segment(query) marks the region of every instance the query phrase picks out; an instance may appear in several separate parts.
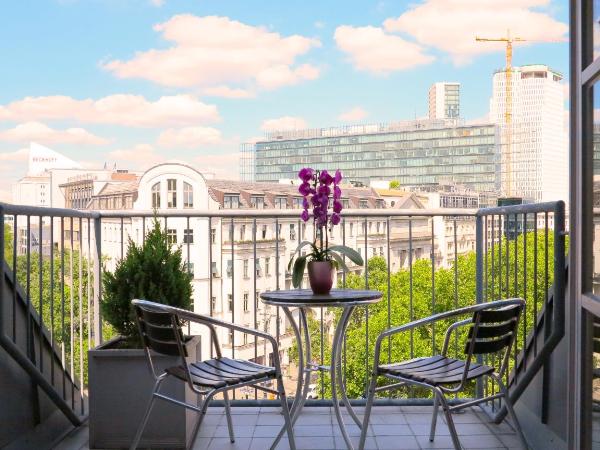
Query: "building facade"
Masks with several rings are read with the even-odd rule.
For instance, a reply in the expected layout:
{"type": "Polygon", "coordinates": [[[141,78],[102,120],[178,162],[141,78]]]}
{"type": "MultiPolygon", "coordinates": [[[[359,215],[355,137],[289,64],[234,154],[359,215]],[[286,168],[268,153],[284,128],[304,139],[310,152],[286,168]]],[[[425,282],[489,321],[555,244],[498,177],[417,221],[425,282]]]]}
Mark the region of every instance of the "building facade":
{"type": "Polygon", "coordinates": [[[529,65],[512,68],[512,111],[510,125],[506,126],[506,74],[504,70],[496,72],[493,77],[493,92],[490,104],[490,120],[499,125],[501,140],[501,180],[503,195],[521,197],[527,201],[539,202],[544,201],[567,200],[568,195],[568,158],[567,135],[564,120],[564,104],[563,75],[544,65],[529,65]]]}
{"type": "Polygon", "coordinates": [[[461,184],[477,191],[496,191],[500,186],[499,136],[495,125],[462,125],[458,119],[448,120],[421,120],[383,125],[372,125],[325,129],[270,133],[265,140],[255,143],[255,180],[261,182],[276,182],[281,179],[295,179],[299,170],[307,166],[319,169],[335,167],[343,171],[347,180],[368,186],[372,180],[398,180],[401,186],[424,186],[447,182],[461,184]]]}
{"type": "Polygon", "coordinates": [[[429,94],[429,119],[455,119],[460,117],[460,83],[452,82],[436,82],[430,87],[429,94]]]}

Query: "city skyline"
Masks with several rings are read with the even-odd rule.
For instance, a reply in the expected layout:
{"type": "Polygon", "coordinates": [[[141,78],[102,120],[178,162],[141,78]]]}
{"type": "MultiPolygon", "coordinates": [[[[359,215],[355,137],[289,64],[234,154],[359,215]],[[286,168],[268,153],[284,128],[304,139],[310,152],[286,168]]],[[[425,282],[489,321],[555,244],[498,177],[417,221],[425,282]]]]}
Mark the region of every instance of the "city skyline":
{"type": "Polygon", "coordinates": [[[222,177],[228,174],[235,176],[240,143],[251,140],[270,129],[288,126],[300,128],[403,120],[427,116],[427,93],[432,82],[451,81],[461,82],[461,115],[468,120],[480,119],[488,113],[493,71],[503,65],[503,46],[476,44],[475,35],[503,35],[509,26],[513,35],[522,35],[536,43],[516,46],[514,65],[542,62],[565,74],[568,50],[566,42],[537,43],[563,40],[567,31],[565,6],[547,1],[515,1],[493,6],[488,2],[426,0],[418,4],[381,2],[348,4],[333,3],[314,8],[295,8],[295,3],[273,3],[262,8],[243,8],[241,3],[210,5],[169,0],[88,3],[62,0],[40,3],[35,14],[24,4],[12,4],[0,20],[0,52],[13,69],[0,73],[3,89],[0,93],[0,200],[10,200],[10,185],[24,175],[29,141],[38,141],[93,169],[107,162],[117,162],[121,167],[139,171],[160,160],[179,159],[222,177]],[[444,28],[423,37],[415,24],[425,26],[441,10],[461,32],[442,37],[444,28]],[[469,18],[478,13],[477,27],[469,18]],[[211,40],[198,30],[210,30],[211,40]],[[186,54],[194,56],[184,65],[186,54]]]}

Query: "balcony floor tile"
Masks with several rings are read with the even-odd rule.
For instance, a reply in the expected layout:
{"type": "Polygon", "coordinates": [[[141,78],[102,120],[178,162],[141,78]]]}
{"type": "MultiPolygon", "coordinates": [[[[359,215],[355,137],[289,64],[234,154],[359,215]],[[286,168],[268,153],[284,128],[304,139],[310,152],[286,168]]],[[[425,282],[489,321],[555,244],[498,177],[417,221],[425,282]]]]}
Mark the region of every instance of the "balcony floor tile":
{"type": "MultiPolygon", "coordinates": [[[[365,449],[374,450],[453,449],[448,429],[441,413],[438,417],[435,441],[429,443],[429,431],[432,408],[420,406],[382,407],[373,408],[365,449]]],[[[269,448],[283,425],[283,417],[278,407],[233,407],[232,411],[236,442],[230,443],[224,410],[220,408],[210,408],[192,450],[264,450],[269,448]]],[[[488,422],[485,416],[475,408],[453,416],[464,448],[470,450],[496,449],[511,450],[520,448],[519,441],[512,427],[504,423],[497,425],[488,422]]],[[[305,407],[295,426],[297,450],[334,450],[346,448],[331,407],[305,407]]],[[[71,433],[56,446],[56,450],[89,450],[88,441],[89,428],[83,425],[71,433]]],[[[349,416],[344,416],[350,438],[357,448],[360,431],[349,416]]],[[[277,450],[290,450],[285,436],[277,446],[277,450]]],[[[359,408],[359,419],[363,417],[359,408]]]]}

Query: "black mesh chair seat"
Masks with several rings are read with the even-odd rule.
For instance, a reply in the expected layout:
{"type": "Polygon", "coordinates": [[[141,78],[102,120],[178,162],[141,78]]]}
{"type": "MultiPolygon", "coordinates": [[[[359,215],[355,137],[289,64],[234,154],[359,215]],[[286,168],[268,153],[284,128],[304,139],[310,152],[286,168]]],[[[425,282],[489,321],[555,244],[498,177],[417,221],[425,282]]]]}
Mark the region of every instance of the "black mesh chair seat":
{"type": "MultiPolygon", "coordinates": [[[[434,385],[460,383],[462,380],[466,362],[462,360],[436,355],[437,356],[418,358],[400,363],[394,364],[381,365],[379,369],[381,373],[411,379],[418,382],[434,385]]],[[[494,372],[494,368],[484,365],[475,363],[471,363],[466,376],[467,380],[475,379],[487,374],[494,372]]]]}
{"type": "MultiPolygon", "coordinates": [[[[227,358],[221,357],[194,363],[188,365],[192,378],[192,382],[196,385],[214,388],[219,388],[229,385],[244,383],[263,378],[276,378],[276,369],[273,367],[264,366],[248,361],[227,358]]],[[[176,366],[166,369],[168,373],[182,380],[187,381],[186,369],[182,366],[176,366]]]]}

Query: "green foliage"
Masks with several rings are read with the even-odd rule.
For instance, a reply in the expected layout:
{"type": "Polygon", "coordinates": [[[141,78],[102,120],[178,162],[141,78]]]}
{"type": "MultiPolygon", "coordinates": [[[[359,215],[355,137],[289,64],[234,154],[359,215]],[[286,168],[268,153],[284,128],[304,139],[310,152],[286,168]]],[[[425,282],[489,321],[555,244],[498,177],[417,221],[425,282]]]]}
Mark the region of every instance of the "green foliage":
{"type": "Polygon", "coordinates": [[[399,189],[400,187],[400,182],[397,180],[393,180],[389,182],[389,188],[392,189],[399,189]]]}
{"type": "Polygon", "coordinates": [[[104,317],[118,333],[131,341],[138,339],[138,333],[131,301],[135,298],[146,299],[156,302],[186,309],[190,308],[192,300],[192,277],[187,272],[184,266],[181,248],[174,249],[168,242],[166,231],[162,230],[159,222],[155,220],[152,229],[147,235],[143,244],[138,246],[131,239],[128,244],[127,254],[117,265],[114,273],[104,272],[103,277],[103,293],[102,312],[104,317]]]}
{"type": "MultiPolygon", "coordinates": [[[[441,312],[474,304],[476,300],[476,254],[472,252],[458,257],[455,265],[432,270],[431,261],[427,259],[414,260],[412,266],[390,274],[388,292],[388,267],[383,257],[372,257],[367,264],[368,284],[365,275],[347,274],[345,287],[352,289],[374,289],[383,292],[383,299],[374,305],[356,309],[347,330],[345,359],[347,391],[350,399],[364,396],[368,371],[372,368],[375,342],[379,334],[386,329],[441,312]]],[[[520,335],[516,346],[522,346],[524,329],[531,331],[535,318],[545,301],[546,286],[551,287],[553,280],[553,234],[548,233],[548,251],[546,255],[545,233],[538,232],[536,246],[534,240],[534,233],[530,232],[514,241],[503,240],[495,246],[494,252],[489,250],[484,261],[484,295],[486,301],[515,297],[525,298],[527,302],[526,314],[520,325],[520,335]],[[548,278],[546,282],[545,269],[548,260],[548,278]],[[533,275],[537,266],[537,278],[533,275]]],[[[446,329],[456,318],[396,335],[382,344],[381,363],[400,361],[441,352],[446,329]]],[[[464,330],[451,339],[450,356],[463,357],[464,330]]],[[[429,397],[431,392],[417,389],[387,392],[383,395],[429,397]]],[[[336,308],[334,323],[339,320],[341,312],[336,308]]],[[[325,341],[326,355],[330,354],[330,343],[325,341]]],[[[327,394],[331,394],[326,383],[327,394]]],[[[338,288],[343,286],[340,279],[338,288]]],[[[468,390],[465,395],[473,395],[468,390]]]]}

